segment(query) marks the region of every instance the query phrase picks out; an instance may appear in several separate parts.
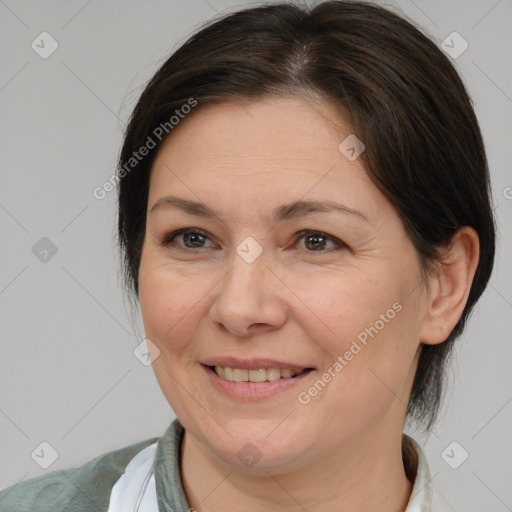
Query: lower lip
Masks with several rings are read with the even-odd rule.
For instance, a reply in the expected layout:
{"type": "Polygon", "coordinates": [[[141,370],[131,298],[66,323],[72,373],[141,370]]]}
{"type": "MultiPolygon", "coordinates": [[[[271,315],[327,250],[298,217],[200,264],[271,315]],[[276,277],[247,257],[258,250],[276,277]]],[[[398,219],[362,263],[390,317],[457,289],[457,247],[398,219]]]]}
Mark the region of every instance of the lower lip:
{"type": "Polygon", "coordinates": [[[289,390],[306,379],[312,372],[312,370],[305,371],[301,374],[292,378],[281,378],[277,380],[256,383],[250,382],[235,382],[227,380],[221,377],[214,371],[205,365],[201,365],[203,369],[207,374],[213,385],[220,391],[234,399],[241,399],[245,401],[259,401],[274,396],[279,393],[289,390]]]}

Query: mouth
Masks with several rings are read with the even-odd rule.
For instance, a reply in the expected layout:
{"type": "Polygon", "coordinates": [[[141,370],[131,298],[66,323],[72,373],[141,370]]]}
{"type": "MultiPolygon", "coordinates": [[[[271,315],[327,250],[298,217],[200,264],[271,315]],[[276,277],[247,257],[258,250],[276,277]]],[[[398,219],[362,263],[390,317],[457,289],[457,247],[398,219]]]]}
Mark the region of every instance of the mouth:
{"type": "Polygon", "coordinates": [[[288,368],[260,368],[256,369],[236,368],[225,366],[205,366],[211,371],[221,378],[231,382],[249,382],[254,383],[271,382],[283,379],[292,379],[298,376],[313,370],[313,368],[305,368],[297,370],[293,370],[288,368]]]}
{"type": "Polygon", "coordinates": [[[299,384],[304,382],[316,369],[308,367],[301,368],[297,366],[293,368],[284,368],[285,364],[275,365],[261,362],[257,364],[254,361],[246,364],[242,363],[232,366],[225,366],[200,363],[213,388],[223,396],[238,402],[256,402],[263,401],[281,394],[285,395],[285,391],[290,391],[299,384]],[[239,368],[239,364],[252,367],[250,368],[239,368]]]}

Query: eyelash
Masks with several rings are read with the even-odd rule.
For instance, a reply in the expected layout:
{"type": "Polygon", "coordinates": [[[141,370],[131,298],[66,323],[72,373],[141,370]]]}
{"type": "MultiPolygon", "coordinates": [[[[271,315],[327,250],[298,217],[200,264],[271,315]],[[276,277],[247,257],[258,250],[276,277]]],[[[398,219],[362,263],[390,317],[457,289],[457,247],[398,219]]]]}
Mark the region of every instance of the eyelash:
{"type": "MultiPolygon", "coordinates": [[[[323,250],[313,251],[305,250],[306,252],[314,254],[315,253],[331,253],[331,252],[349,248],[346,244],[335,237],[323,232],[314,230],[302,230],[296,234],[295,238],[296,242],[308,235],[317,236],[330,240],[335,243],[336,247],[330,250],[323,250]]],[[[192,228],[184,228],[165,235],[161,238],[160,245],[167,248],[172,245],[176,246],[174,239],[179,236],[189,233],[198,235],[209,238],[207,234],[199,230],[192,228]]],[[[177,247],[181,250],[188,252],[196,253],[205,248],[202,247],[192,248],[178,246],[177,247]]]]}

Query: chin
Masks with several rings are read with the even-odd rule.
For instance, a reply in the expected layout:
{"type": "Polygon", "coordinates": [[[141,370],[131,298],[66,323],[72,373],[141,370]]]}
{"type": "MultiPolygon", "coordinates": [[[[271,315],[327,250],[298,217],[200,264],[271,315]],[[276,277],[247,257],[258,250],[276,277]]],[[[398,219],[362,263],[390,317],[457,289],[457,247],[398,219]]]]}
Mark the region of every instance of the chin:
{"type": "Polygon", "coordinates": [[[290,428],[290,423],[282,418],[277,419],[249,419],[235,418],[223,424],[225,430],[213,420],[207,423],[195,424],[192,434],[198,438],[197,429],[199,430],[199,437],[212,453],[226,464],[234,468],[239,472],[267,475],[271,472],[276,474],[297,468],[304,464],[305,454],[310,446],[316,440],[307,438],[307,428],[304,422],[300,422],[299,431],[290,428]]]}

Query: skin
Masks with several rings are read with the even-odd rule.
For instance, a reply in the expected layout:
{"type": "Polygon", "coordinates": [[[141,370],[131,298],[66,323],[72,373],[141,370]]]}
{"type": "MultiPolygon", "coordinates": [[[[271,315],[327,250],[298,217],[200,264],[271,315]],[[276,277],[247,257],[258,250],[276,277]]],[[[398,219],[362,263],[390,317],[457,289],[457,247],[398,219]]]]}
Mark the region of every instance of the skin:
{"type": "Polygon", "coordinates": [[[442,343],[463,312],[478,259],[478,237],[472,228],[461,228],[446,253],[446,261],[426,287],[417,253],[394,207],[368,178],[360,158],[350,162],[337,147],[353,131],[325,100],[288,96],[247,103],[222,103],[198,108],[177,126],[159,150],[151,172],[146,229],[139,275],[140,301],[146,335],[160,351],[152,365],[161,389],[186,431],[182,451],[182,481],[189,505],[200,512],[232,509],[293,511],[360,510],[405,511],[413,487],[405,475],[401,455],[402,430],[421,343],[442,343]],[[209,357],[230,355],[245,359],[263,356],[317,369],[294,388],[257,403],[232,399],[213,388],[199,362],[209,357]],[[397,302],[402,308],[306,406],[298,402],[298,393],[308,390],[366,328],[372,326],[397,302]],[[298,200],[335,200],[366,215],[368,223],[354,215],[333,212],[316,214],[275,224],[267,218],[276,206],[298,200]],[[219,214],[209,220],[166,207],[149,212],[157,200],[169,194],[206,203],[219,214]],[[181,228],[195,228],[207,236],[195,244],[182,235],[166,248],[159,243],[166,235],[181,228]],[[235,250],[246,237],[253,237],[264,251],[249,265],[235,250]],[[309,233],[299,238],[296,233],[305,229],[321,231],[347,244],[338,249],[329,238],[321,240],[322,248],[316,252],[309,233]],[[245,465],[236,455],[248,441],[255,445],[262,458],[252,466],[245,465]]]}

